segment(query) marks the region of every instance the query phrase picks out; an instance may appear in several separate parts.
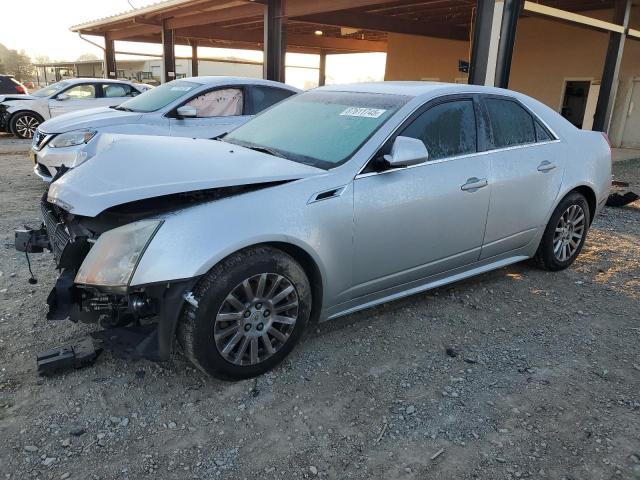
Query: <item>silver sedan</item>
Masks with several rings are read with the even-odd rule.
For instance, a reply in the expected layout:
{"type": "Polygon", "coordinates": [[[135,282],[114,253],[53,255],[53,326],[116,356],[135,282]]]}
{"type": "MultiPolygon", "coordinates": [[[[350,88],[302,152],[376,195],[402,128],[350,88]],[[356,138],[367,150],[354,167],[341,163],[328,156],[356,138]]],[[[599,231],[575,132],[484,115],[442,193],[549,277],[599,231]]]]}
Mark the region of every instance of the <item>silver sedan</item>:
{"type": "Polygon", "coordinates": [[[176,337],[187,356],[204,371],[222,378],[246,378],[266,371],[285,359],[310,323],[331,319],[534,257],[542,267],[554,271],[569,268],[581,251],[591,223],[607,199],[611,175],[611,152],[605,135],[577,129],[539,101],[511,91],[473,86],[420,83],[383,83],[319,88],[281,102],[218,141],[121,136],[102,140],[104,147],[94,158],[53,182],[43,206],[51,246],[63,272],[50,297],[50,317],[118,324],[149,318],[158,326],[144,346],[153,345],[156,358],[168,359],[176,337]]]}
{"type": "Polygon", "coordinates": [[[35,132],[30,153],[34,166],[34,173],[49,183],[61,167],[74,168],[94,156],[95,137],[102,133],[114,133],[144,135],[160,135],[195,138],[212,138],[227,132],[249,120],[251,116],[300,91],[293,87],[277,82],[251,78],[218,76],[205,76],[174,80],[148,91],[114,107],[94,108],[57,117],[42,123],[35,132]]]}

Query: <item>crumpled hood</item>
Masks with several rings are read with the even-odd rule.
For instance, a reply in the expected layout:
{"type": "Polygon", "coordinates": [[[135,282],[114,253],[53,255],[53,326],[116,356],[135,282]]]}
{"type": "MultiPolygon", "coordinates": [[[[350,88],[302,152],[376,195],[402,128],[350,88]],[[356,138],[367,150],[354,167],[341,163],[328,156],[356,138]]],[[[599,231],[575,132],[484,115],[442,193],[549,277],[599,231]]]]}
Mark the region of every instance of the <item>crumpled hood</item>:
{"type": "Polygon", "coordinates": [[[19,94],[7,94],[5,95],[0,95],[0,103],[7,101],[18,100],[34,100],[38,98],[31,95],[19,94]]]}
{"type": "Polygon", "coordinates": [[[135,122],[140,118],[142,114],[138,112],[128,112],[107,107],[94,108],[72,112],[55,117],[44,122],[39,127],[40,131],[47,134],[57,134],[79,129],[90,128],[98,128],[125,124],[135,122]]]}
{"type": "Polygon", "coordinates": [[[210,140],[152,136],[100,134],[97,139],[97,152],[94,157],[68,172],[50,185],[48,196],[49,201],[77,215],[93,217],[110,207],[140,200],[174,194],[207,189],[292,180],[327,173],[320,169],[220,141],[210,140]]]}

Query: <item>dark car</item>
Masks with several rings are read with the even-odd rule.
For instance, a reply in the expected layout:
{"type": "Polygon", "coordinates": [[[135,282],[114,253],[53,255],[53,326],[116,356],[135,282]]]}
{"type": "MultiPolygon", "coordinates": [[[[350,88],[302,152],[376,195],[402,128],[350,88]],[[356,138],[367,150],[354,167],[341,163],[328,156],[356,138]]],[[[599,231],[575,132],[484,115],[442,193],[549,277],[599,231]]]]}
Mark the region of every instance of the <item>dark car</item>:
{"type": "Polygon", "coordinates": [[[0,75],[0,95],[17,94],[28,94],[27,88],[21,83],[12,76],[10,75],[0,75]]]}

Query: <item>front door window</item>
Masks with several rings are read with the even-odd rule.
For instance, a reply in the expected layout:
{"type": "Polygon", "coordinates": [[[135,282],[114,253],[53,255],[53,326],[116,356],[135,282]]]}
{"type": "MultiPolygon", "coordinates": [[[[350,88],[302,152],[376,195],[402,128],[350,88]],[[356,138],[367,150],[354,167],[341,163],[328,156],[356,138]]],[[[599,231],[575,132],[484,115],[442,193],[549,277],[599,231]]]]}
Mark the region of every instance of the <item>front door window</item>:
{"type": "Polygon", "coordinates": [[[65,96],[66,95],[70,98],[76,100],[88,99],[92,99],[96,97],[95,90],[95,86],[91,84],[83,84],[81,85],[77,85],[63,92],[65,96]]]}
{"type": "Polygon", "coordinates": [[[198,118],[220,117],[231,116],[240,116],[243,112],[243,90],[235,88],[224,89],[216,90],[199,95],[186,104],[196,108],[198,118]]]}

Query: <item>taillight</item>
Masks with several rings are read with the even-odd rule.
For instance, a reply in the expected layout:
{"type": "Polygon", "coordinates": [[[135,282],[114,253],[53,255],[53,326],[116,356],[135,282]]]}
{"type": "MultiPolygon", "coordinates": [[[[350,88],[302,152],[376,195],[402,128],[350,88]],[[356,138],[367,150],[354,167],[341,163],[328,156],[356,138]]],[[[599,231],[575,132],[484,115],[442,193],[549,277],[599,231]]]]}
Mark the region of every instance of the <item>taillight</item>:
{"type": "Polygon", "coordinates": [[[600,132],[606,141],[609,146],[610,150],[612,146],[610,139],[607,133],[603,132],[600,132]]]}
{"type": "Polygon", "coordinates": [[[26,94],[25,88],[21,85],[16,85],[15,88],[17,93],[20,94],[26,94]]]}

